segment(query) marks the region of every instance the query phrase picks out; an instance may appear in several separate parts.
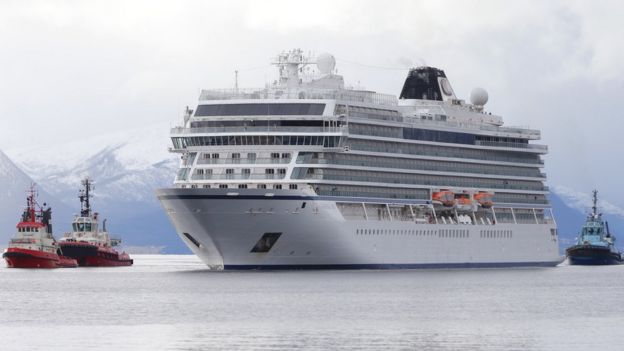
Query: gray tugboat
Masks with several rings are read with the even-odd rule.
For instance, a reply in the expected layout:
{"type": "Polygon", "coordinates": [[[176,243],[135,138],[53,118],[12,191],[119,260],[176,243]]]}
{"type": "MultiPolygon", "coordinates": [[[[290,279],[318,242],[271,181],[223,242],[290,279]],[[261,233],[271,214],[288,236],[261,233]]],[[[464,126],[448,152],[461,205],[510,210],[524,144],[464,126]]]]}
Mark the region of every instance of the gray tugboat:
{"type": "Polygon", "coordinates": [[[608,222],[602,221],[602,214],[597,212],[597,190],[593,190],[593,200],[592,213],[589,214],[575,245],[566,249],[566,255],[571,265],[613,265],[622,263],[622,255],[615,247],[615,237],[610,232],[608,222]]]}

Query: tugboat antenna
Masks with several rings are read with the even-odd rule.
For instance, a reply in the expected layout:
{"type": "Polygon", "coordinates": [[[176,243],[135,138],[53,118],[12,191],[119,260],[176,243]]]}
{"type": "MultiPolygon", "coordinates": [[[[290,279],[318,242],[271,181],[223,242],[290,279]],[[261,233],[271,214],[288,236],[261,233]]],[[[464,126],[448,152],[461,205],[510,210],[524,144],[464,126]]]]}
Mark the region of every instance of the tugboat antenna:
{"type": "Polygon", "coordinates": [[[87,176],[82,182],[84,189],[81,189],[79,193],[79,197],[81,204],[81,215],[82,217],[86,217],[90,216],[91,212],[90,207],[90,200],[91,194],[90,196],[91,184],[92,184],[89,178],[87,176]]]}
{"type": "Polygon", "coordinates": [[[597,216],[597,195],[598,191],[597,190],[593,190],[593,202],[592,211],[592,215],[595,219],[597,216]]]}

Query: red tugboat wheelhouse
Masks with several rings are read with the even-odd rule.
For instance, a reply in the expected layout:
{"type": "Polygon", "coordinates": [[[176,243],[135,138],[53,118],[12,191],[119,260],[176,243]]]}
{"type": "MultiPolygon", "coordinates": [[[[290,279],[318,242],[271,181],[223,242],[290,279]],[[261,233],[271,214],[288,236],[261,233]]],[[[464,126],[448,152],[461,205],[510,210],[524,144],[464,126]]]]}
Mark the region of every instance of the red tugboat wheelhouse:
{"type": "Polygon", "coordinates": [[[98,221],[99,213],[91,211],[90,203],[91,193],[93,183],[87,176],[82,182],[83,188],[79,192],[79,197],[81,204],[81,208],[80,215],[75,217],[72,223],[72,231],[65,234],[59,242],[64,254],[77,260],[79,266],[103,267],[122,266],[129,266],[133,264],[133,261],[126,252],[119,253],[112,247],[121,244],[121,239],[111,239],[106,229],[106,220],[103,221],[103,225],[100,231],[98,221]]]}
{"type": "Polygon", "coordinates": [[[46,207],[45,202],[42,207],[38,205],[35,199],[37,195],[34,183],[28,192],[26,208],[22,214],[20,222],[16,225],[17,231],[16,235],[10,240],[8,249],[3,253],[3,257],[6,261],[9,268],[50,268],[77,267],[78,265],[76,260],[63,256],[60,248],[52,233],[51,214],[51,207],[46,207]]]}

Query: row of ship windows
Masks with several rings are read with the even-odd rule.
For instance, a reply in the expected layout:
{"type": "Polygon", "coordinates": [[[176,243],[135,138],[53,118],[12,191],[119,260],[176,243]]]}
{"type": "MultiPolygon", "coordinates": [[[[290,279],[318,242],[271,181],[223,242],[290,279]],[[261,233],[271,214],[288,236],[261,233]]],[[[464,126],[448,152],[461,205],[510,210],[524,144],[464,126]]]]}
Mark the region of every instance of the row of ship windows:
{"type": "Polygon", "coordinates": [[[248,103],[244,104],[220,104],[198,105],[195,114],[196,117],[207,116],[230,116],[279,115],[322,115],[325,108],[325,104],[317,103],[248,103]]]}
{"type": "Polygon", "coordinates": [[[423,230],[401,229],[356,229],[356,235],[403,235],[426,236],[434,236],[438,235],[436,230],[423,230]]]}
{"type": "MultiPolygon", "coordinates": [[[[227,168],[229,169],[225,169],[225,174],[228,175],[240,174],[245,175],[251,175],[251,168],[241,168],[243,169],[235,168],[237,169],[231,168],[227,168]]],[[[264,169],[264,174],[274,175],[272,174],[285,175],[287,170],[284,168],[273,169],[271,168],[264,169]]],[[[195,175],[212,175],[214,170],[210,168],[195,168],[195,175]]]]}
{"type": "Polygon", "coordinates": [[[310,153],[300,153],[297,158],[297,163],[328,164],[375,167],[436,171],[448,172],[505,175],[536,177],[540,177],[545,176],[535,167],[518,167],[499,165],[488,165],[468,163],[450,162],[435,160],[424,160],[404,158],[394,158],[346,154],[310,153]]]}
{"type": "MultiPolygon", "coordinates": [[[[181,185],[181,188],[193,188],[191,189],[202,188],[206,189],[215,188],[226,189],[230,188],[234,189],[238,188],[239,189],[246,189],[250,188],[263,189],[283,189],[283,184],[257,184],[250,186],[250,184],[205,184],[203,185],[193,184],[190,185],[181,185]]],[[[298,189],[298,184],[289,184],[288,189],[294,190],[298,189]]]]}
{"type": "Polygon", "coordinates": [[[343,115],[347,115],[351,117],[355,117],[375,119],[381,120],[402,121],[402,117],[397,110],[389,110],[373,108],[357,106],[348,106],[340,104],[337,104],[334,112],[336,116],[343,115]]]}
{"type": "Polygon", "coordinates": [[[381,152],[439,157],[448,157],[470,159],[535,164],[543,164],[538,154],[525,153],[497,150],[484,150],[463,148],[432,145],[417,144],[393,142],[369,140],[350,139],[349,142],[350,149],[374,152],[381,152]]]}
{"type": "Polygon", "coordinates": [[[339,146],[340,137],[336,136],[314,135],[316,136],[290,135],[239,135],[237,136],[208,136],[186,137],[172,137],[172,143],[176,149],[183,149],[188,147],[209,146],[240,146],[285,145],[314,146],[335,147],[339,146]]]}
{"type": "Polygon", "coordinates": [[[475,141],[486,141],[494,143],[501,143],[507,145],[512,145],[517,144],[518,147],[526,147],[528,140],[524,139],[503,137],[483,136],[467,133],[442,131],[417,128],[395,127],[382,126],[363,124],[349,123],[349,132],[355,134],[396,138],[401,138],[405,139],[426,141],[475,145],[475,141]]]}
{"type": "MultiPolygon", "coordinates": [[[[279,158],[286,159],[290,159],[291,155],[290,153],[270,153],[270,158],[279,159],[279,158]]],[[[221,154],[219,153],[202,153],[202,159],[219,159],[221,154]]],[[[251,160],[255,160],[257,157],[257,153],[246,153],[245,155],[247,159],[251,160]]],[[[231,153],[230,156],[231,159],[241,159],[241,153],[231,153]]],[[[225,154],[227,158],[228,154],[225,154]]]]}
{"type": "MultiPolygon", "coordinates": [[[[437,236],[441,238],[470,238],[469,230],[465,229],[451,229],[429,230],[399,229],[356,229],[356,235],[402,235],[425,236],[437,236]]],[[[513,236],[512,230],[480,230],[480,238],[512,238],[513,236]]]]}
{"type": "Polygon", "coordinates": [[[355,197],[391,198],[418,199],[429,200],[429,190],[421,189],[397,188],[378,187],[366,186],[334,185],[319,184],[315,186],[316,193],[319,195],[332,196],[355,197]]]}
{"type": "Polygon", "coordinates": [[[483,238],[512,238],[513,236],[513,231],[511,230],[481,230],[480,233],[480,237],[483,238]]]}
{"type": "Polygon", "coordinates": [[[243,127],[241,128],[250,127],[313,127],[334,126],[338,126],[338,121],[326,121],[321,119],[315,120],[270,120],[254,119],[252,120],[238,120],[194,121],[190,123],[190,128],[230,128],[243,127]]]}
{"type": "Polygon", "coordinates": [[[18,232],[37,232],[39,231],[38,228],[32,227],[19,227],[18,230],[18,232]]]}

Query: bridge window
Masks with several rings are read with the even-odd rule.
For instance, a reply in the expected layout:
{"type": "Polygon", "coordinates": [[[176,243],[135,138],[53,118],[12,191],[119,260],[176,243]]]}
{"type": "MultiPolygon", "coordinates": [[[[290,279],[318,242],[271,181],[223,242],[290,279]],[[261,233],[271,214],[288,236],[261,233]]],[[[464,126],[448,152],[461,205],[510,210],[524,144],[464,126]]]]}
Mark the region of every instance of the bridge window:
{"type": "Polygon", "coordinates": [[[270,115],[322,115],[326,104],[313,103],[315,104],[282,103],[266,104],[254,103],[249,104],[225,104],[199,105],[194,116],[247,116],[270,115]]]}

